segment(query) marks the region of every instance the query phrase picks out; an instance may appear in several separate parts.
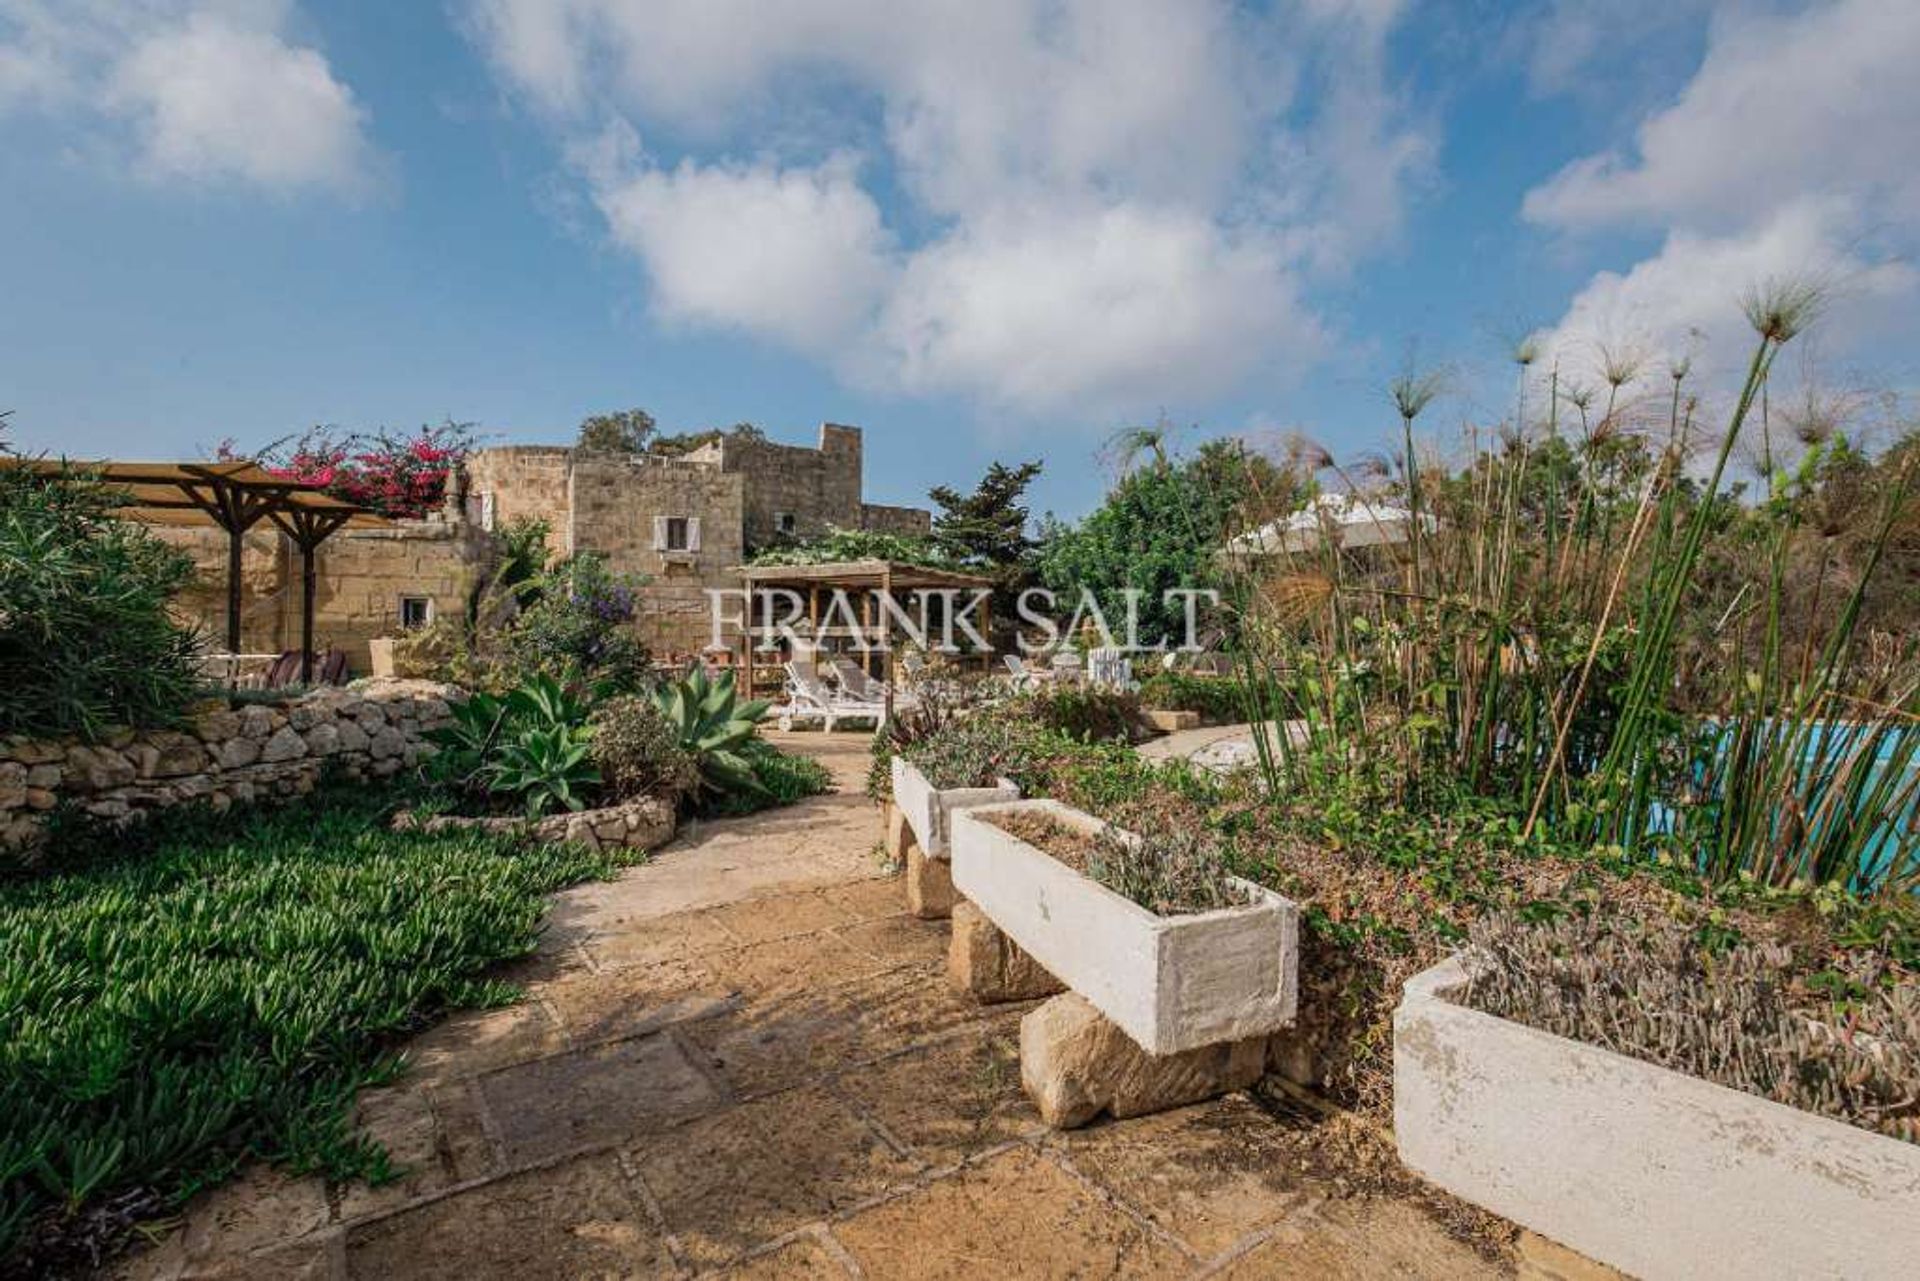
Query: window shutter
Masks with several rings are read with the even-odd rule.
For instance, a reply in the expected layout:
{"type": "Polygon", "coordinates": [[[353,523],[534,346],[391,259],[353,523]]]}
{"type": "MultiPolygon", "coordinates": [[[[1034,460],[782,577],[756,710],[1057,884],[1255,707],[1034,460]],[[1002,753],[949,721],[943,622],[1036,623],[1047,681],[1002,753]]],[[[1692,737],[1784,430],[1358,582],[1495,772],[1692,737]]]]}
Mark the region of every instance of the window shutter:
{"type": "Polygon", "coordinates": [[[653,548],[657,551],[665,551],[668,546],[668,518],[664,516],[654,516],[653,521],[653,548]]]}
{"type": "Polygon", "coordinates": [[[687,521],[687,551],[692,552],[698,552],[701,547],[701,520],[697,517],[689,517],[687,521]]]}

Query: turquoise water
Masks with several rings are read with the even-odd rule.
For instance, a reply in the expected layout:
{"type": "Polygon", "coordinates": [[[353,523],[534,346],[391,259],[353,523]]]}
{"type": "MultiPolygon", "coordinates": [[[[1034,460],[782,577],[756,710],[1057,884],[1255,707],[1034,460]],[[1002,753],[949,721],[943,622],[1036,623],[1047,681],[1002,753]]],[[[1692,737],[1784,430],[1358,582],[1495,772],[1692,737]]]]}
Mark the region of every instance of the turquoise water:
{"type": "MultiPolygon", "coordinates": [[[[1900,733],[1861,726],[1854,722],[1834,721],[1822,724],[1810,734],[1802,752],[1801,793],[1808,811],[1817,811],[1827,799],[1837,769],[1848,762],[1860,735],[1877,734],[1881,737],[1864,786],[1848,812],[1827,819],[1823,822],[1873,823],[1875,829],[1862,848],[1862,856],[1850,887],[1861,892],[1876,888],[1892,872],[1920,861],[1920,729],[1900,733]]],[[[1676,812],[1666,803],[1655,803],[1649,814],[1649,834],[1672,834],[1676,812]]],[[[1716,750],[1722,755],[1731,748],[1734,731],[1728,726],[1716,750]]],[[[1696,783],[1704,789],[1708,784],[1708,770],[1703,762],[1695,771],[1696,783]]],[[[1827,832],[1818,826],[1809,836],[1817,840],[1827,832]]],[[[1782,731],[1781,741],[1793,736],[1790,728],[1782,731]]]]}

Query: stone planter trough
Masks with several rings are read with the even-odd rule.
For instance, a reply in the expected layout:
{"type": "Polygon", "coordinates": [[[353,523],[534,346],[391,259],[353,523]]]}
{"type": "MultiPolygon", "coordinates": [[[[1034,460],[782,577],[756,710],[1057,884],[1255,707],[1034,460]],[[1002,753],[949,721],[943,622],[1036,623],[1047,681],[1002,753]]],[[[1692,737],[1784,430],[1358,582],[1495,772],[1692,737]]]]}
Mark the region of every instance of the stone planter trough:
{"type": "Polygon", "coordinates": [[[1447,997],[1467,981],[1466,963],[1456,957],[1408,981],[1395,1015],[1395,1137],[1404,1163],[1439,1186],[1626,1273],[1645,1278],[1848,1278],[1911,1275],[1920,1256],[1920,1147],[1459,1005],[1447,997]]]}
{"type": "Polygon", "coordinates": [[[935,789],[920,770],[900,756],[894,756],[891,765],[894,801],[905,817],[923,853],[931,858],[945,860],[950,857],[951,815],[960,810],[981,805],[1011,802],[1019,799],[1018,787],[1004,778],[994,787],[935,789]]]}
{"type": "Polygon", "coordinates": [[[1247,901],[1237,907],[1173,917],[1159,916],[1086,877],[1045,852],[991,824],[992,815],[1022,811],[1041,812],[1082,831],[1104,830],[1103,821],[1052,800],[1031,800],[963,810],[953,814],[953,871],[956,888],[1041,966],[1109,1018],[1147,1053],[1158,1056],[1272,1033],[1293,1023],[1297,1004],[1298,912],[1292,901],[1246,881],[1234,880],[1247,901]]]}

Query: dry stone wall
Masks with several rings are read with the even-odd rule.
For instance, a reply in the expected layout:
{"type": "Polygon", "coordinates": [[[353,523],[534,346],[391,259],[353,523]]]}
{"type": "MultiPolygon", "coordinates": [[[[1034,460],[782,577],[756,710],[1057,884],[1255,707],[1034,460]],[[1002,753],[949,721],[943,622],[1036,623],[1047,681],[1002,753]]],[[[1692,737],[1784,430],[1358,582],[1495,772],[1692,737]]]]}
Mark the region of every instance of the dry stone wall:
{"type": "Polygon", "coordinates": [[[123,820],[146,811],[199,800],[217,808],[309,792],[330,763],[353,778],[381,778],[396,774],[433,750],[423,735],[450,720],[449,701],[464,697],[456,687],[418,680],[372,680],[318,691],[281,705],[256,704],[204,712],[179,730],[124,731],[95,744],[66,740],[0,739],[0,848],[19,850],[34,846],[49,813],[64,800],[101,819],[123,820]]]}

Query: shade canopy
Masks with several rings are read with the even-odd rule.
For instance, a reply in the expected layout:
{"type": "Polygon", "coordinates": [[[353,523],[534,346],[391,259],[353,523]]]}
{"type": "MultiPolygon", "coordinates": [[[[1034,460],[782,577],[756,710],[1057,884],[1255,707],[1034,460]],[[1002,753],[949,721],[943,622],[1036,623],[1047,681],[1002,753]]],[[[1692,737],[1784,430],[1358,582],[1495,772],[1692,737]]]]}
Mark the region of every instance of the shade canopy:
{"type": "Polygon", "coordinates": [[[959,589],[991,589],[994,584],[992,579],[981,575],[886,560],[860,560],[811,564],[750,565],[739,567],[735,570],[753,587],[770,586],[859,588],[884,588],[892,590],[959,589]]]}
{"type": "MultiPolygon", "coordinates": [[[[841,590],[877,593],[888,598],[898,592],[956,590],[990,592],[995,582],[986,576],[895,561],[876,559],[809,564],[737,566],[749,592],[761,589],[789,589],[806,595],[811,619],[817,626],[819,618],[819,592],[841,590]]],[[[893,646],[887,643],[880,648],[885,687],[884,706],[886,719],[892,719],[895,681],[893,646]]],[[[742,658],[750,694],[755,690],[755,678],[749,633],[751,626],[742,627],[742,658]]],[[[991,633],[991,597],[983,595],[978,603],[983,635],[991,633]]],[[[886,631],[885,622],[869,613],[858,630],[865,634],[875,630],[886,631]]]]}
{"type": "Polygon", "coordinates": [[[389,518],[309,484],[279,476],[248,459],[177,462],[83,461],[42,458],[0,457],[0,469],[26,472],[49,479],[72,474],[86,475],[123,494],[120,510],[125,517],[146,524],[175,527],[214,526],[228,533],[227,647],[232,653],[240,650],[242,535],[261,520],[269,520],[292,539],[303,555],[302,646],[301,681],[311,680],[315,548],[340,528],[391,526],[389,518]]]}
{"type": "MultiPolygon", "coordinates": [[[[1335,546],[1349,548],[1406,543],[1414,522],[1411,511],[1343,492],[1317,495],[1301,510],[1230,539],[1227,550],[1238,554],[1267,555],[1311,551],[1329,539],[1335,546]]],[[[1422,531],[1431,531],[1435,526],[1431,516],[1421,515],[1422,531]]]]}

